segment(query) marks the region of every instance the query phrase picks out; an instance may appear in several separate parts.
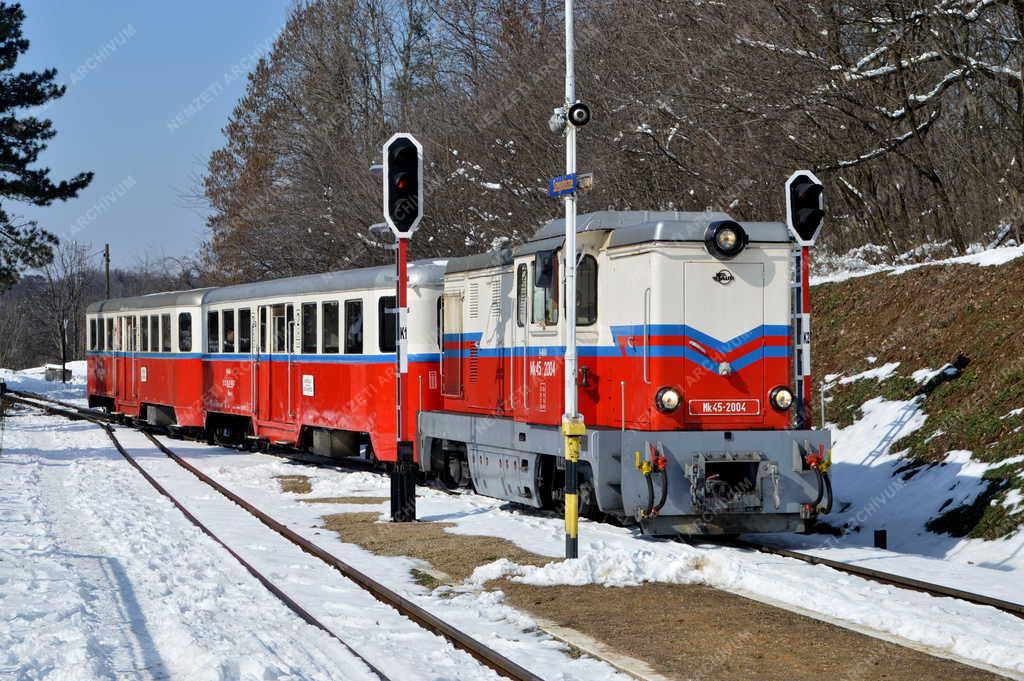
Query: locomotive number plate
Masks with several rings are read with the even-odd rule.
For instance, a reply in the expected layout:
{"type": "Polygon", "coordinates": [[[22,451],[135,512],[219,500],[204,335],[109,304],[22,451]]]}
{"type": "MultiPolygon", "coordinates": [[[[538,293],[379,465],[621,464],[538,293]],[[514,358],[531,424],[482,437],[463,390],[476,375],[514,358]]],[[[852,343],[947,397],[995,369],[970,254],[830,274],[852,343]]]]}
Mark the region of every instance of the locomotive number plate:
{"type": "Polygon", "coordinates": [[[688,401],[690,416],[751,416],[760,414],[760,401],[756,399],[697,399],[688,401]]]}

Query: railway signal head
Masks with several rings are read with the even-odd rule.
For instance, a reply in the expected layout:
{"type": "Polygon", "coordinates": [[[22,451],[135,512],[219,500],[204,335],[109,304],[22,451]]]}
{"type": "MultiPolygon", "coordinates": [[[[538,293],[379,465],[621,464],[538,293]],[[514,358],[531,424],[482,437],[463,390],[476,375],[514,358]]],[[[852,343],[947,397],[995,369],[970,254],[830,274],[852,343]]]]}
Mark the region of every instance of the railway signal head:
{"type": "Polygon", "coordinates": [[[422,153],[422,146],[412,135],[405,133],[396,133],[385,143],[383,151],[383,204],[385,220],[397,238],[408,238],[416,229],[421,221],[423,212],[422,153]]]}
{"type": "Polygon", "coordinates": [[[786,182],[787,225],[794,241],[801,246],[812,246],[819,235],[824,216],[824,187],[815,175],[808,170],[794,172],[786,182]]]}

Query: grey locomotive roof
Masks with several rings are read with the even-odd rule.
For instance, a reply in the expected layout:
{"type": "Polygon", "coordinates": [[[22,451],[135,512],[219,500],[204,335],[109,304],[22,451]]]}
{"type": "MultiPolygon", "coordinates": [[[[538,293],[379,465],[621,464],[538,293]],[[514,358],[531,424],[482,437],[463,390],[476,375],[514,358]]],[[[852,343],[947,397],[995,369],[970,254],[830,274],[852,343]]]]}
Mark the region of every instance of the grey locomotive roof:
{"type": "Polygon", "coordinates": [[[455,273],[486,269],[510,264],[512,261],[512,249],[503,249],[498,251],[492,251],[481,254],[477,254],[449,260],[446,269],[446,273],[455,273]]]}
{"type": "MultiPolygon", "coordinates": [[[[615,246],[654,241],[703,241],[708,225],[716,221],[733,219],[723,212],[629,211],[598,211],[577,216],[577,232],[610,230],[614,232],[610,245],[615,246]]],[[[777,222],[747,222],[742,224],[752,242],[789,242],[789,236],[785,224],[777,222]]],[[[537,230],[529,242],[515,251],[517,255],[531,251],[527,250],[532,242],[558,238],[564,235],[565,222],[562,218],[550,221],[537,230]]]]}
{"type": "MultiPolygon", "coordinates": [[[[395,270],[394,266],[375,267],[298,276],[261,282],[177,292],[171,292],[102,301],[88,305],[87,313],[148,309],[170,306],[189,306],[324,292],[325,293],[395,285],[395,270]]],[[[409,286],[441,285],[446,262],[442,260],[410,262],[409,271],[409,286]]]]}

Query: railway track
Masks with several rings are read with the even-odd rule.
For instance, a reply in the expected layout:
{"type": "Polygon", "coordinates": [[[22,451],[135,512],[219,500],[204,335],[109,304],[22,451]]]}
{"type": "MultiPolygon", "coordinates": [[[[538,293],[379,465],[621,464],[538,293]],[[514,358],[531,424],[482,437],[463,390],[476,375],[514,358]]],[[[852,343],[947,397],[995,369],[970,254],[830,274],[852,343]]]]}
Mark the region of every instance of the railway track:
{"type": "MultiPolygon", "coordinates": [[[[503,677],[517,681],[542,681],[542,678],[375,580],[368,575],[336,557],[300,535],[225,487],[183,459],[151,433],[143,430],[143,434],[158,450],[185,470],[257,519],[265,526],[307,553],[322,561],[381,602],[389,606],[421,627],[445,639],[503,677]]],[[[152,476],[127,450],[118,439],[112,423],[115,419],[107,414],[25,391],[8,391],[1,396],[3,401],[38,409],[46,413],[74,420],[87,420],[103,429],[120,455],[159,493],[169,499],[188,520],[223,548],[269,591],[294,613],[309,624],[320,629],[333,638],[365,664],[372,674],[383,681],[398,681],[377,667],[308,611],[230,547],[152,476]]]]}
{"type": "MultiPolygon", "coordinates": [[[[939,584],[927,582],[902,575],[885,572],[750,540],[729,540],[715,543],[719,545],[747,549],[788,558],[815,565],[823,565],[839,571],[881,583],[930,594],[939,597],[947,597],[987,606],[1024,618],[1024,605],[939,584]]],[[[22,391],[9,391],[5,399],[30,405],[73,418],[97,418],[111,420],[110,415],[81,407],[33,393],[22,391]],[[49,403],[49,407],[39,403],[49,403]]],[[[198,476],[207,477],[186,462],[167,450],[152,434],[146,433],[161,450],[176,460],[179,464],[191,469],[198,476]]],[[[301,461],[305,459],[310,463],[331,464],[309,460],[305,457],[299,458],[284,454],[279,455],[301,461]]],[[[207,478],[208,484],[219,488],[218,483],[207,478]]],[[[333,467],[340,468],[335,461],[333,467]]]]}

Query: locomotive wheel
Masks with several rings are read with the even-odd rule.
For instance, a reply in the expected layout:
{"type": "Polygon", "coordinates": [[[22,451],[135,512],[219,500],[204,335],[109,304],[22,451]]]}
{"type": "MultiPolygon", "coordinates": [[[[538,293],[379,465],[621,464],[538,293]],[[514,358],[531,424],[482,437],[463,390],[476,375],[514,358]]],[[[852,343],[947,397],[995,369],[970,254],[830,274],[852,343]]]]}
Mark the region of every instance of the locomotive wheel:
{"type": "Polygon", "coordinates": [[[602,515],[599,509],[597,501],[596,490],[592,481],[588,479],[580,482],[578,491],[579,515],[592,520],[602,520],[602,515]]]}
{"type": "Polygon", "coordinates": [[[442,483],[449,489],[455,489],[463,487],[467,487],[470,483],[470,479],[468,465],[460,455],[445,454],[445,465],[442,474],[442,483]]]}

